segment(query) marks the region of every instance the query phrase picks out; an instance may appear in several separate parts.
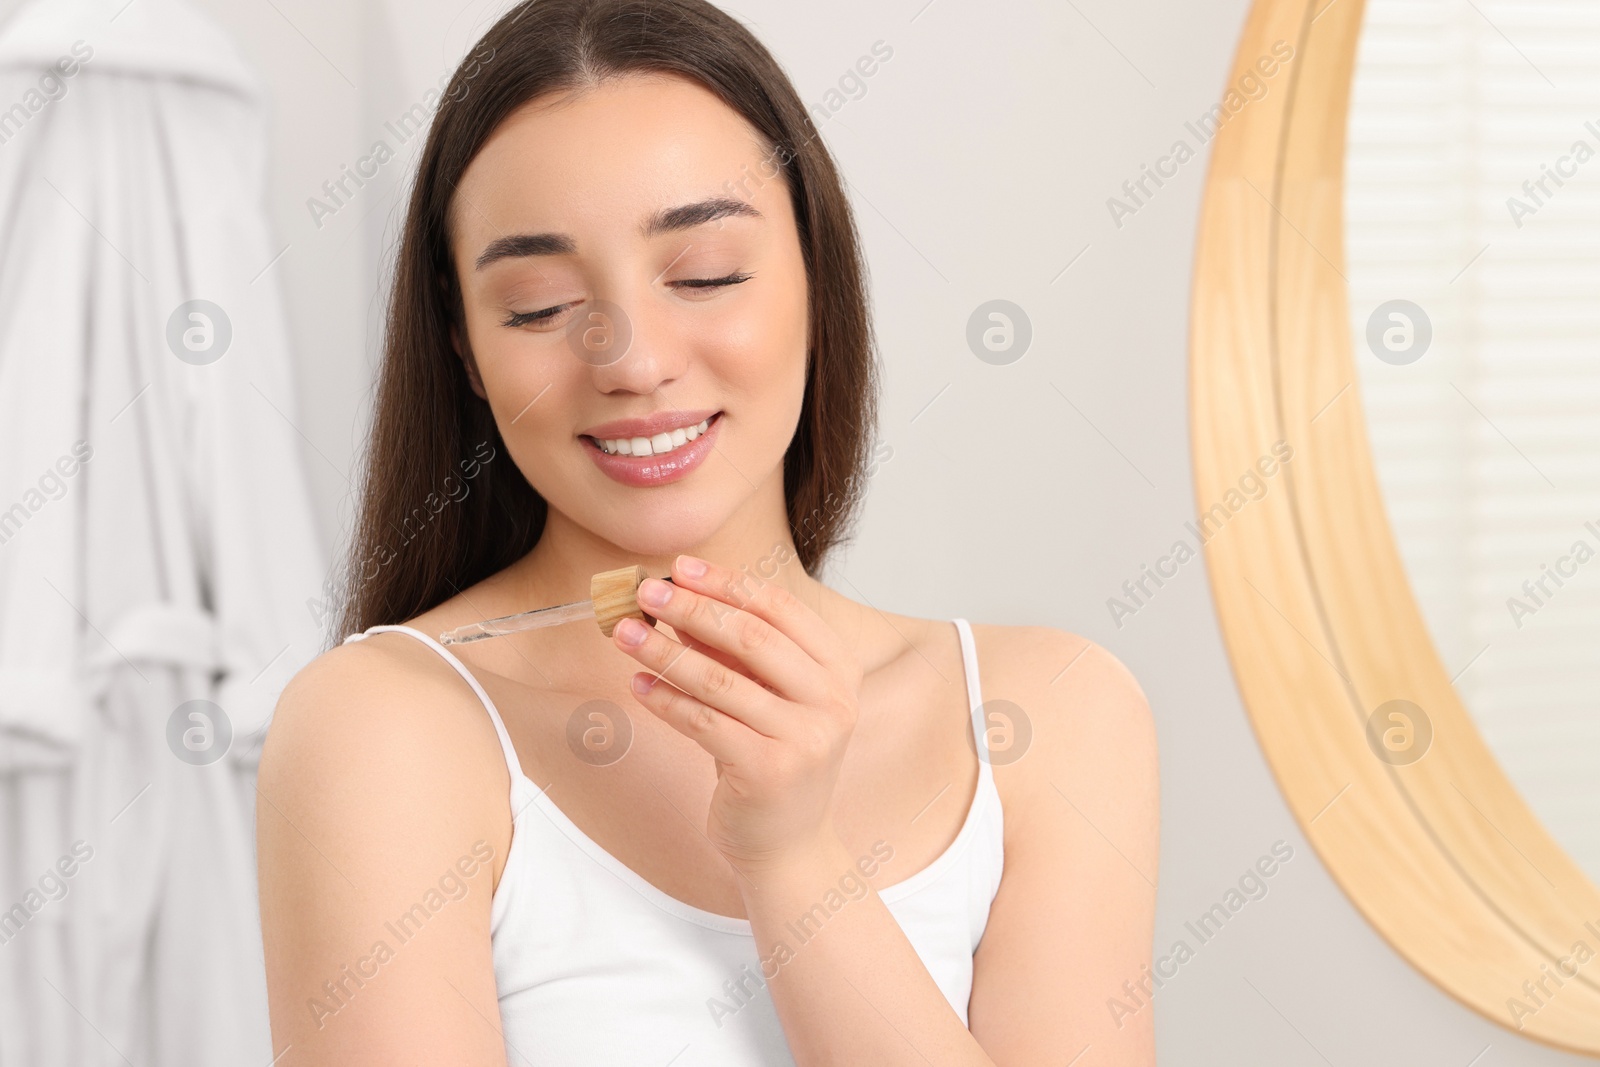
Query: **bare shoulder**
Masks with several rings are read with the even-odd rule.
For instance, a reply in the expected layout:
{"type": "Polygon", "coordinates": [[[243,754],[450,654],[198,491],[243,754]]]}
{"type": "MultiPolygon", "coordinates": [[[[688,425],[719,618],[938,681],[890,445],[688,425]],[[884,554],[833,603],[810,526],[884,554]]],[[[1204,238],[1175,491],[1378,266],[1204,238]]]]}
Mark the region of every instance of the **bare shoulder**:
{"type": "Polygon", "coordinates": [[[1066,794],[1076,802],[1081,795],[1096,806],[1133,804],[1153,821],[1157,784],[1157,743],[1153,717],[1143,690],[1129,669],[1106,648],[1082,636],[1052,627],[973,624],[984,699],[1006,701],[997,709],[1019,720],[1013,728],[1017,743],[1029,746],[1011,760],[995,760],[997,787],[1017,793],[1019,810],[1048,793],[1058,805],[1066,794]]]}
{"type": "MultiPolygon", "coordinates": [[[[509,837],[509,777],[492,722],[468,683],[434,651],[407,634],[381,633],[325,651],[295,675],[281,692],[262,750],[257,785],[258,827],[280,822],[290,831],[283,841],[343,853],[351,865],[372,864],[371,878],[390,877],[394,872],[389,851],[399,849],[415,856],[428,843],[419,833],[443,834],[430,844],[460,853],[478,837],[509,837]],[[321,837],[309,833],[307,826],[319,827],[321,837]]],[[[496,846],[491,875],[497,880],[504,861],[504,849],[496,846]]],[[[340,874],[354,881],[355,873],[341,869],[340,874]]],[[[277,840],[268,835],[262,851],[277,840]]]]}
{"type": "Polygon", "coordinates": [[[1043,1062],[1066,1048],[1094,1047],[1101,1062],[1154,1067],[1153,1015],[1147,1011],[1109,1012],[1107,999],[1146,971],[1153,937],[1159,838],[1159,792],[1156,736],[1150,708],[1139,684],[1113,654],[1090,640],[1049,627],[974,626],[985,699],[1007,701],[1021,749],[1014,757],[995,759],[994,777],[1004,811],[1004,869],[982,942],[974,957],[974,984],[969,1013],[970,1030],[996,1062],[1043,1062]]]}
{"type": "Polygon", "coordinates": [[[447,784],[455,798],[489,795],[501,785],[510,788],[493,725],[467,682],[434,651],[406,634],[381,633],[324,652],[295,675],[281,692],[261,755],[261,783],[282,785],[311,800],[360,785],[403,782],[410,791],[447,784]],[[485,769],[502,765],[501,782],[486,783],[485,769]],[[463,783],[484,783],[483,790],[463,789],[463,783]]]}
{"type": "Polygon", "coordinates": [[[503,1054],[482,1021],[496,1010],[488,928],[493,890],[510,838],[509,781],[492,724],[469,686],[436,652],[405,634],[383,633],[324,652],[293,677],[280,696],[262,751],[257,786],[257,845],[261,916],[274,1046],[293,1043],[303,1065],[394,1062],[425,1048],[461,1050],[463,1040],[481,1063],[503,1054]],[[369,978],[381,966],[383,995],[332,991],[323,983],[352,969],[369,978]],[[413,936],[425,924],[428,937],[413,936]]]}

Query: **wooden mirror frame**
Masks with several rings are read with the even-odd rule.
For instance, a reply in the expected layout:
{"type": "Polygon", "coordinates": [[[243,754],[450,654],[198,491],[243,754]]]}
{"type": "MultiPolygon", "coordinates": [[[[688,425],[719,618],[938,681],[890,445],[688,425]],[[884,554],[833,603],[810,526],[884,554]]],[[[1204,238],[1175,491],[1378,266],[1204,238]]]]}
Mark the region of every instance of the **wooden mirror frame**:
{"type": "Polygon", "coordinates": [[[1513,788],[1453,688],[1410,588],[1383,506],[1360,401],[1344,271],[1343,170],[1349,95],[1364,11],[1364,0],[1255,0],[1235,57],[1230,86],[1253,69],[1268,91],[1227,111],[1214,139],[1197,242],[1190,337],[1193,463],[1200,516],[1213,515],[1220,528],[1202,525],[1211,587],[1238,686],[1261,747],[1302,830],[1344,893],[1387,942],[1439,987],[1495,1023],[1555,1047],[1600,1056],[1600,956],[1577,963],[1576,942],[1600,954],[1600,891],[1542,826],[1513,788]],[[1393,698],[1414,702],[1432,725],[1432,743],[1414,763],[1390,762],[1368,743],[1368,717],[1393,698]],[[1239,483],[1281,441],[1293,451],[1258,498],[1245,499],[1239,483]],[[1294,57],[1269,79],[1255,65],[1279,40],[1293,46],[1294,57]]]}

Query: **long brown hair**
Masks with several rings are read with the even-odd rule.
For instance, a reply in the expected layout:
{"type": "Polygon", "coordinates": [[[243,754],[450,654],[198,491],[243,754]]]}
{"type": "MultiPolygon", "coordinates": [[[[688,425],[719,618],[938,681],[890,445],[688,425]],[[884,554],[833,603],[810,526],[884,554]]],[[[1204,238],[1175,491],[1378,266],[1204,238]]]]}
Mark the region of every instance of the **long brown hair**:
{"type": "Polygon", "coordinates": [[[771,152],[764,177],[782,175],[791,196],[809,287],[808,376],[800,421],[783,461],[788,520],[801,564],[810,574],[848,533],[860,503],[876,416],[878,382],[857,233],[838,173],[804,105],[775,59],[739,22],[704,0],[526,0],[503,15],[456,70],[435,114],[421,155],[400,240],[357,525],[344,565],[343,596],[334,641],[351,632],[412,617],[517,561],[535,546],[544,528],[548,506],[510,459],[487,403],[474,393],[450,339],[452,323],[466,337],[460,290],[450,250],[449,207],[459,178],[495,128],[519,106],[546,93],[579,89],[628,73],[670,73],[696,79],[759,131],[771,152]]]}

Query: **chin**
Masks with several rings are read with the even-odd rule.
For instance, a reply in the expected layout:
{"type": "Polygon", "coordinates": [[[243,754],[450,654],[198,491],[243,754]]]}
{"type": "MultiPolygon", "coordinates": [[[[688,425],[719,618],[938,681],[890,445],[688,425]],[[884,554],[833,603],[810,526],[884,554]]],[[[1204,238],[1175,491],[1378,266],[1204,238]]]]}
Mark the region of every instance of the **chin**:
{"type": "Polygon", "coordinates": [[[599,522],[589,528],[625,552],[645,558],[674,556],[681,553],[693,553],[726,525],[729,517],[721,508],[711,507],[707,501],[697,499],[661,507],[635,503],[619,509],[625,513],[599,522]]]}

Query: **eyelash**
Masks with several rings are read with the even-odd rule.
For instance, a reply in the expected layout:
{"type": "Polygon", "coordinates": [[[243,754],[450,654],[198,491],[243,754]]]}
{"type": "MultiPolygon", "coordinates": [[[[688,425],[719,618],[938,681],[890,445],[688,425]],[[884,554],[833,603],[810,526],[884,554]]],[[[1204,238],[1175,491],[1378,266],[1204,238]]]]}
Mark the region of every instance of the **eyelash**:
{"type": "MultiPolygon", "coordinates": [[[[687,279],[673,284],[695,289],[709,289],[739,284],[752,278],[753,274],[746,272],[736,272],[721,278],[711,279],[687,279]]],[[[566,305],[559,305],[555,307],[527,313],[510,312],[501,325],[511,328],[547,320],[560,312],[566,305]]]]}

